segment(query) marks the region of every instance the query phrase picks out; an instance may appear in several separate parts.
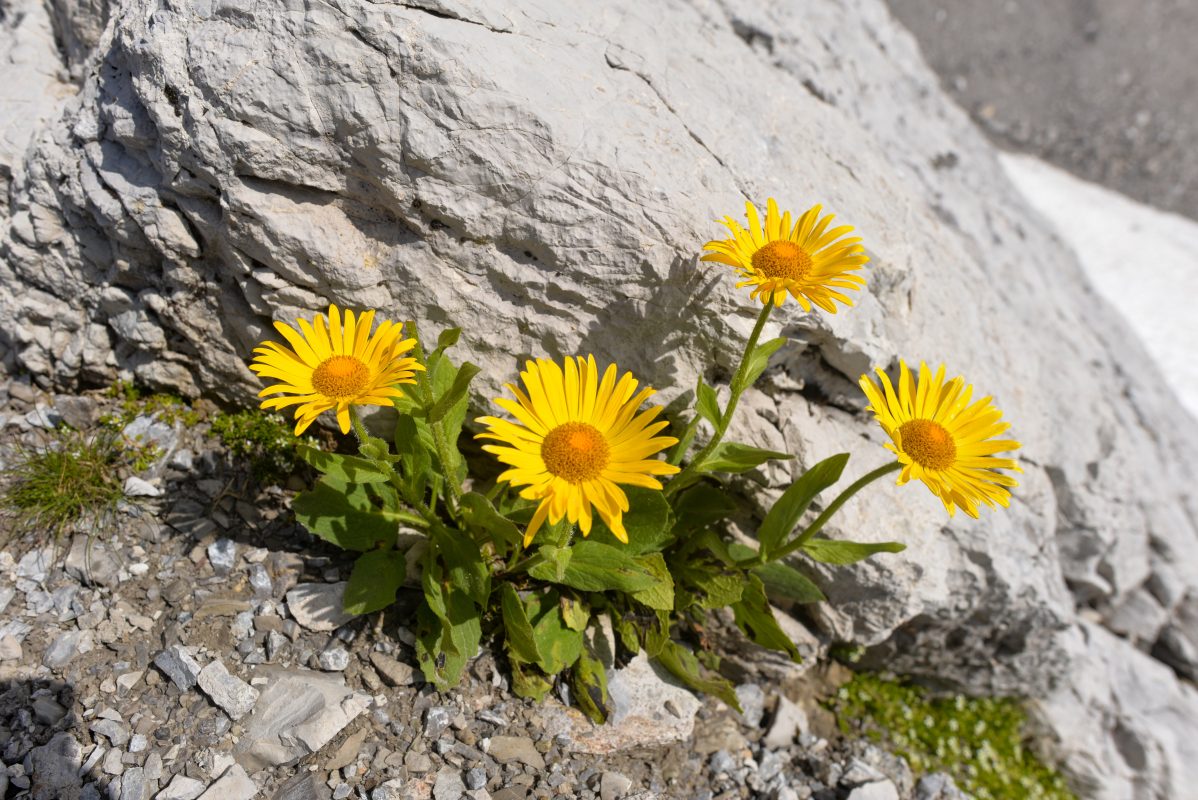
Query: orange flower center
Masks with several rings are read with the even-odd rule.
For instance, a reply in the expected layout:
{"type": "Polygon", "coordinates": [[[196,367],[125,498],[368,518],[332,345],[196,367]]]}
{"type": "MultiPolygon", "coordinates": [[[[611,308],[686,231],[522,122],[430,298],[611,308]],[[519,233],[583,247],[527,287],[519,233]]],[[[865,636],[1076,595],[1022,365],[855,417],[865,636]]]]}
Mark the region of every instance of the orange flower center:
{"type": "Polygon", "coordinates": [[[957,449],[952,435],[940,424],[927,419],[917,419],[906,422],[898,428],[902,451],[924,468],[935,470],[943,470],[952,466],[956,459],[957,449]]]}
{"type": "Polygon", "coordinates": [[[758,272],[768,278],[800,281],[806,278],[813,266],[812,257],[795,243],[785,240],[776,240],[767,243],[753,254],[751,260],[752,267],[758,272]]]}
{"type": "Polygon", "coordinates": [[[572,483],[578,483],[598,477],[609,462],[610,447],[604,435],[590,424],[579,422],[567,422],[552,429],[544,438],[541,447],[541,456],[549,472],[572,483]]]}
{"type": "Polygon", "coordinates": [[[325,360],[318,365],[313,372],[311,381],[315,390],[326,397],[338,399],[358,396],[370,380],[370,369],[364,362],[353,356],[337,355],[325,360]]]}

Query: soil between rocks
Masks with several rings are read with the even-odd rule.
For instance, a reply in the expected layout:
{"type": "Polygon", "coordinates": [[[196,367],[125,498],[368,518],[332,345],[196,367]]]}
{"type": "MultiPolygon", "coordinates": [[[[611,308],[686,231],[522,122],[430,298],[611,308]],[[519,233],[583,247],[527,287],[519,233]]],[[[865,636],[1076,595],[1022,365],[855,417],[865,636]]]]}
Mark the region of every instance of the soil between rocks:
{"type": "MultiPolygon", "coordinates": [[[[139,492],[105,528],[71,530],[49,544],[43,531],[0,530],[0,776],[0,798],[230,799],[456,798],[752,798],[961,798],[944,776],[925,777],[918,785],[905,762],[865,742],[842,739],[813,698],[836,685],[835,669],[787,669],[749,653],[726,652],[746,714],[741,716],[708,697],[697,710],[691,735],[674,741],[617,726],[604,749],[585,743],[590,724],[553,698],[539,705],[511,695],[506,674],[486,649],[472,663],[460,687],[443,695],[422,681],[409,628],[420,595],[404,590],[396,604],[379,615],[343,620],[326,602],[348,576],[353,558],[307,533],[288,513],[291,490],[254,484],[244,463],[230,457],[202,424],[190,426],[142,416],[131,430],[155,439],[163,454],[132,486],[139,492]]],[[[41,444],[64,414],[93,420],[115,403],[99,395],[53,399],[20,382],[9,382],[0,396],[0,470],[12,462],[17,444],[41,444]]]]}

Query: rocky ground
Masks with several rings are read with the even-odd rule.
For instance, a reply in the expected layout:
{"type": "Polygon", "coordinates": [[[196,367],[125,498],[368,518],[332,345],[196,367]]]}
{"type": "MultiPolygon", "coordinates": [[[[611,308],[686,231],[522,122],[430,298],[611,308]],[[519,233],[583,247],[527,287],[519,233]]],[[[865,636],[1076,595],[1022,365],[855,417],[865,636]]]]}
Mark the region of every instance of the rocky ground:
{"type": "MultiPolygon", "coordinates": [[[[0,798],[174,800],[463,798],[732,798],[888,800],[963,797],[944,775],[914,776],[905,762],[866,742],[839,737],[828,713],[811,698],[836,686],[835,668],[806,669],[732,654],[744,715],[665,682],[646,664],[636,661],[612,675],[615,723],[599,729],[556,700],[534,705],[509,693],[506,674],[486,651],[475,660],[461,688],[441,695],[421,680],[406,622],[415,606],[415,592],[378,617],[349,619],[340,609],[340,594],[352,562],[296,525],[288,513],[290,490],[254,485],[243,462],[228,456],[206,427],[141,415],[124,426],[125,433],[159,447],[154,464],[125,483],[127,500],[111,525],[69,531],[57,542],[9,529],[0,557],[0,798]]],[[[0,462],[11,463],[17,444],[36,445],[61,421],[90,427],[115,401],[98,396],[52,398],[13,381],[0,408],[0,462]]]]}

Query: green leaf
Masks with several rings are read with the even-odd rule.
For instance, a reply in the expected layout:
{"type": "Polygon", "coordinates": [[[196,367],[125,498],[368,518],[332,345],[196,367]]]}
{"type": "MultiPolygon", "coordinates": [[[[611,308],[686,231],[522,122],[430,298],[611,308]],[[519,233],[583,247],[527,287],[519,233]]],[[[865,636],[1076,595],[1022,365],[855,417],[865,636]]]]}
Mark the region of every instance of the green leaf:
{"type": "Polygon", "coordinates": [[[672,554],[670,565],[676,584],[676,607],[680,610],[693,606],[709,609],[722,608],[740,600],[745,571],[737,565],[729,552],[727,545],[713,531],[704,531],[690,539],[684,547],[672,554]]]}
{"type": "Polygon", "coordinates": [[[769,562],[753,569],[752,573],[761,579],[769,595],[784,598],[799,603],[823,602],[827,599],[819,588],[813,582],[800,572],[780,562],[769,562]]]}
{"type": "Polygon", "coordinates": [[[813,538],[804,543],[801,549],[809,557],[818,562],[837,565],[846,565],[858,562],[874,554],[882,552],[895,553],[905,550],[907,545],[896,542],[866,543],[820,538],[813,538]]]}
{"type": "Polygon", "coordinates": [[[457,599],[451,602],[451,621],[441,620],[427,605],[421,605],[417,612],[416,646],[418,662],[427,681],[431,683],[441,692],[456,686],[468,662],[476,654],[481,638],[480,622],[472,603],[464,595],[456,594],[457,599]],[[466,614],[460,606],[463,599],[472,613],[466,614]]]}
{"type": "Polygon", "coordinates": [[[697,382],[696,392],[695,409],[699,416],[706,420],[718,430],[722,416],[717,394],[714,389],[703,381],[701,376],[697,382]]]}
{"type": "MultiPolygon", "coordinates": [[[[600,542],[585,540],[569,548],[569,559],[554,582],[584,591],[600,591],[613,590],[633,592],[650,588],[656,583],[656,579],[626,551],[600,542]]],[[[529,574],[546,580],[550,580],[530,570],[529,574]]]]}
{"type": "Polygon", "coordinates": [[[801,656],[793,641],[782,631],[767,600],[763,583],[756,575],[750,575],[743,591],[741,600],[732,605],[736,623],[750,640],[764,647],[787,653],[796,664],[801,662],[801,656]]]}
{"type": "Polygon", "coordinates": [[[629,617],[620,617],[617,619],[613,619],[613,626],[621,644],[630,652],[635,655],[640,652],[640,632],[638,627],[634,620],[629,617]]]}
{"type": "Polygon", "coordinates": [[[737,505],[725,490],[707,483],[702,483],[683,492],[676,501],[674,512],[676,516],[673,532],[674,536],[681,537],[705,528],[712,524],[725,518],[737,510],[737,505]]]}
{"type": "Polygon", "coordinates": [[[849,458],[848,453],[833,456],[816,464],[808,470],[783,493],[770,509],[758,530],[757,537],[761,544],[762,552],[768,560],[771,553],[778,549],[794,528],[817,494],[838,481],[849,458]]]}
{"type": "Polygon", "coordinates": [[[626,493],[629,503],[629,511],[623,514],[622,519],[629,540],[627,544],[621,543],[600,519],[596,520],[588,541],[603,543],[616,547],[629,554],[634,555],[663,550],[673,539],[672,527],[673,521],[672,512],[668,502],[661,491],[635,486],[625,486],[621,489],[626,493]]]}
{"type": "Polygon", "coordinates": [[[381,544],[388,546],[394,544],[400,518],[396,513],[399,507],[398,497],[393,488],[386,484],[349,483],[330,474],[322,477],[312,489],[297,496],[291,505],[297,520],[314,534],[344,549],[360,551],[374,550],[381,544]]]}
{"type": "Polygon", "coordinates": [[[369,436],[359,444],[359,454],[372,462],[376,462],[380,468],[385,464],[389,464],[398,460],[398,457],[392,456],[385,440],[373,436],[369,436]]]}
{"type": "Polygon", "coordinates": [[[636,557],[636,562],[655,578],[655,582],[651,587],[631,593],[632,598],[650,608],[667,611],[673,611],[675,598],[673,579],[661,553],[654,553],[636,557]]]}
{"type": "Polygon", "coordinates": [[[573,596],[563,595],[560,600],[562,617],[567,627],[575,631],[584,632],[590,618],[590,612],[585,603],[573,596]]]}
{"type": "Polygon", "coordinates": [[[486,497],[475,492],[468,492],[460,498],[459,506],[463,522],[474,530],[485,535],[486,539],[497,544],[505,544],[511,546],[519,545],[522,541],[522,533],[515,523],[500,514],[486,497]]]}
{"type": "Polygon", "coordinates": [[[536,650],[539,656],[537,664],[546,675],[555,675],[578,659],[583,643],[583,634],[568,627],[561,614],[560,595],[556,590],[550,590],[542,594],[530,594],[524,601],[528,618],[533,628],[536,650]]]}
{"type": "Polygon", "coordinates": [[[337,478],[346,483],[374,483],[387,482],[390,478],[386,471],[369,460],[358,456],[329,453],[309,445],[299,444],[296,449],[302,459],[321,472],[337,478]]]}
{"type": "Polygon", "coordinates": [[[788,339],[784,338],[778,338],[759,344],[750,356],[744,379],[744,387],[746,388],[754,384],[763,371],[767,368],[771,357],[780,348],[787,343],[788,339]]]}
{"type": "Polygon", "coordinates": [[[421,430],[422,426],[427,432],[427,425],[420,422],[410,413],[401,412],[398,416],[394,439],[407,490],[414,499],[423,499],[432,468],[432,452],[433,448],[431,430],[425,437],[421,430]]]}
{"type": "Polygon", "coordinates": [[[602,663],[591,654],[588,648],[584,647],[571,673],[570,685],[575,703],[584,714],[596,724],[604,724],[611,712],[611,702],[608,694],[606,673],[602,663]]]}
{"type": "Polygon", "coordinates": [[[490,573],[477,544],[469,535],[459,531],[444,528],[437,526],[430,532],[431,540],[444,564],[445,579],[454,590],[463,592],[480,607],[486,607],[490,593],[490,573]]]}
{"type": "Polygon", "coordinates": [[[566,569],[572,557],[572,549],[550,545],[545,545],[537,550],[543,561],[534,565],[527,570],[529,576],[537,579],[555,583],[563,583],[566,569]]]}
{"type": "Polygon", "coordinates": [[[343,604],[346,612],[357,615],[368,614],[388,607],[395,601],[396,593],[403,583],[406,574],[405,553],[393,550],[376,550],[363,554],[357,559],[345,590],[343,604]]]}
{"type": "Polygon", "coordinates": [[[513,660],[510,664],[512,672],[512,690],[517,696],[531,699],[538,702],[542,701],[552,688],[552,683],[534,667],[522,664],[513,660]]]}
{"type": "Polygon", "coordinates": [[[448,390],[440,396],[429,410],[427,417],[429,422],[434,424],[442,420],[453,406],[466,399],[469,386],[474,377],[480,372],[481,368],[469,362],[465,362],[458,368],[452,384],[448,390]]]}
{"type": "Polygon", "coordinates": [[[716,472],[741,473],[752,469],[769,460],[779,459],[783,460],[794,458],[790,454],[762,449],[735,442],[721,442],[696,468],[701,472],[709,473],[716,472]]]}
{"type": "Polygon", "coordinates": [[[656,657],[665,668],[692,689],[718,697],[731,707],[739,712],[741,708],[731,683],[719,676],[707,677],[703,675],[699,662],[694,654],[676,642],[668,640],[656,657]]]}
{"type": "Polygon", "coordinates": [[[461,333],[461,328],[446,328],[441,332],[438,337],[435,353],[439,354],[456,344],[459,340],[461,333]]]}
{"type": "Polygon", "coordinates": [[[531,623],[528,618],[523,602],[516,591],[510,584],[504,583],[501,587],[501,608],[506,636],[505,641],[511,657],[516,658],[526,663],[537,663],[541,661],[541,657],[537,650],[537,643],[531,623]]]}

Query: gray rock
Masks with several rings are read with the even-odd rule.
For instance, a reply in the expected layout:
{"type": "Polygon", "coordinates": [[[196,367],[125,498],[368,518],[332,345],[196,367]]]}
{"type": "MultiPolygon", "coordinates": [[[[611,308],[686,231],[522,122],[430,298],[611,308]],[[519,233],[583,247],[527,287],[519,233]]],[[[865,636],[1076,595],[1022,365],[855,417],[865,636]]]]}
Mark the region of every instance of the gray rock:
{"type": "Polygon", "coordinates": [[[318,657],[318,662],[321,669],[328,671],[343,671],[349,666],[350,658],[349,653],[342,647],[332,647],[321,652],[318,657]]]}
{"type": "Polygon", "coordinates": [[[302,772],[284,783],[275,793],[272,800],[326,800],[328,793],[326,787],[322,786],[313,773],[307,772],[302,772]]]}
{"type": "Polygon", "coordinates": [[[455,712],[454,707],[432,706],[425,711],[424,718],[424,736],[429,739],[434,740],[438,739],[445,730],[449,727],[450,721],[455,712]]]}
{"type": "Polygon", "coordinates": [[[502,764],[516,762],[521,763],[536,770],[543,770],[546,766],[542,755],[536,748],[532,740],[525,736],[514,736],[502,735],[492,737],[486,752],[496,761],[502,764]]]}
{"type": "Polygon", "coordinates": [[[196,685],[201,668],[192,655],[183,647],[179,645],[173,645],[155,656],[154,663],[181,691],[188,691],[196,685]]]}
{"type": "Polygon", "coordinates": [[[353,619],[353,615],[344,611],[343,602],[346,581],[337,583],[310,583],[300,584],[287,592],[286,597],[288,611],[300,625],[310,630],[321,632],[331,631],[353,619]]]}
{"type": "Polygon", "coordinates": [[[205,666],[197,675],[197,682],[202,690],[235,721],[240,719],[251,711],[259,696],[259,691],[230,673],[221,661],[216,660],[205,666]]]}
{"type": "Polygon", "coordinates": [[[59,669],[67,665],[79,652],[83,632],[76,630],[72,630],[57,635],[43,655],[42,664],[52,669],[59,669]]]}
{"type": "Polygon", "coordinates": [[[79,742],[69,732],[58,732],[44,745],[33,749],[30,753],[31,778],[30,795],[34,800],[70,800],[78,798],[82,783],[80,772],[82,761],[82,750],[79,742]]]}
{"type": "Polygon", "coordinates": [[[0,636],[0,661],[16,661],[21,659],[23,654],[20,642],[12,635],[0,636]]]}
{"type": "Polygon", "coordinates": [[[88,430],[98,422],[100,412],[98,403],[94,398],[86,396],[64,395],[59,395],[54,398],[54,407],[63,422],[75,429],[83,431],[88,430]]]}
{"type": "Polygon", "coordinates": [[[888,780],[868,783],[853,789],[849,794],[847,800],[900,800],[898,790],[894,783],[888,780]]]}
{"type": "Polygon", "coordinates": [[[37,548],[26,553],[17,563],[16,573],[18,578],[23,578],[34,583],[41,583],[45,580],[53,564],[54,554],[54,548],[49,547],[37,548]]]}
{"type": "Polygon", "coordinates": [[[144,735],[135,733],[131,736],[129,741],[128,752],[133,753],[139,753],[145,751],[148,743],[147,739],[144,735]]]}
{"type": "Polygon", "coordinates": [[[287,637],[277,631],[268,631],[265,647],[266,656],[269,661],[274,661],[277,657],[280,651],[287,645],[289,641],[287,637]]]}
{"type": "Polygon", "coordinates": [[[40,696],[33,699],[32,708],[35,719],[43,725],[52,726],[56,724],[66,716],[68,710],[62,706],[50,697],[40,696]]]}
{"type": "Polygon", "coordinates": [[[123,723],[110,719],[99,719],[90,724],[89,728],[92,732],[99,733],[106,737],[115,748],[122,748],[129,742],[130,736],[129,730],[123,723]]]}
{"type": "Polygon", "coordinates": [[[183,472],[190,472],[194,469],[195,457],[192,451],[186,448],[180,448],[171,453],[168,462],[168,466],[183,472]]]}
{"type": "Polygon", "coordinates": [[[741,718],[748,727],[753,728],[760,727],[762,719],[764,715],[765,695],[761,687],[755,684],[742,684],[736,687],[735,692],[742,709],[741,718]]]}
{"type": "Polygon", "coordinates": [[[450,765],[441,769],[436,776],[432,791],[434,800],[460,800],[466,790],[460,770],[450,765]]]}
{"type": "Polygon", "coordinates": [[[796,736],[809,731],[809,725],[807,716],[803,709],[783,695],[779,695],[777,703],[770,726],[763,740],[763,744],[769,749],[779,749],[788,747],[793,743],[796,736]]]}
{"type": "Polygon", "coordinates": [[[151,752],[147,757],[144,766],[144,771],[146,780],[156,782],[161,780],[163,773],[163,763],[162,756],[157,752],[151,752]]]}
{"type": "Polygon", "coordinates": [[[370,662],[388,684],[396,687],[412,685],[421,681],[414,668],[410,665],[399,661],[379,651],[370,651],[370,662]]]}
{"type": "Polygon", "coordinates": [[[208,545],[207,550],[208,560],[217,575],[227,575],[233,568],[237,562],[236,544],[232,539],[221,538],[208,545]]]}
{"type": "Polygon", "coordinates": [[[915,790],[914,800],[969,800],[968,796],[959,790],[951,776],[941,773],[931,773],[920,778],[915,790]]]}
{"type": "Polygon", "coordinates": [[[207,785],[203,782],[192,778],[180,773],[173,777],[170,783],[155,796],[153,800],[196,800],[204,791],[207,785]]]}
{"type": "Polygon", "coordinates": [[[318,751],[370,705],[370,697],[348,689],[337,677],[307,670],[284,670],[276,668],[259,668],[257,673],[268,680],[251,716],[244,723],[245,729],[234,750],[240,763],[253,771],[276,765],[293,763],[300,758],[318,751]]]}
{"type": "Polygon", "coordinates": [[[253,564],[249,570],[249,581],[256,599],[265,599],[270,598],[273,594],[273,584],[269,574],[265,567],[261,564],[253,564]]]}
{"type": "Polygon", "coordinates": [[[0,612],[2,614],[16,594],[15,588],[10,586],[0,587],[0,612]]]}
{"type": "Polygon", "coordinates": [[[485,788],[487,781],[487,777],[486,770],[482,767],[473,767],[466,772],[464,779],[465,786],[469,790],[475,790],[485,788]]]}
{"type": "Polygon", "coordinates": [[[632,780],[620,773],[612,771],[603,772],[600,782],[600,794],[601,800],[620,800],[626,796],[632,786],[632,780]]]}
{"type": "Polygon", "coordinates": [[[72,537],[71,544],[64,563],[64,567],[68,574],[86,583],[111,587],[119,584],[120,563],[114,554],[110,546],[99,538],[81,534],[72,537]]]}
{"type": "Polygon", "coordinates": [[[239,764],[232,764],[220,778],[208,787],[198,800],[249,800],[259,793],[258,788],[239,764]]]}
{"type": "Polygon", "coordinates": [[[120,800],[149,800],[152,791],[150,783],[146,780],[143,769],[139,767],[130,767],[121,775],[121,785],[120,800]]]}
{"type": "Polygon", "coordinates": [[[138,415],[122,429],[122,435],[131,441],[146,445],[154,445],[161,449],[164,453],[172,451],[176,446],[178,437],[173,427],[151,415],[138,415]]]}
{"type": "Polygon", "coordinates": [[[162,495],[162,489],[156,485],[148,481],[137,476],[130,476],[125,480],[124,487],[124,492],[126,496],[133,497],[145,497],[150,498],[157,497],[162,495]]]}
{"type": "Polygon", "coordinates": [[[26,413],[24,419],[30,426],[47,430],[53,430],[63,421],[61,416],[56,409],[39,404],[36,408],[26,413]]]}

